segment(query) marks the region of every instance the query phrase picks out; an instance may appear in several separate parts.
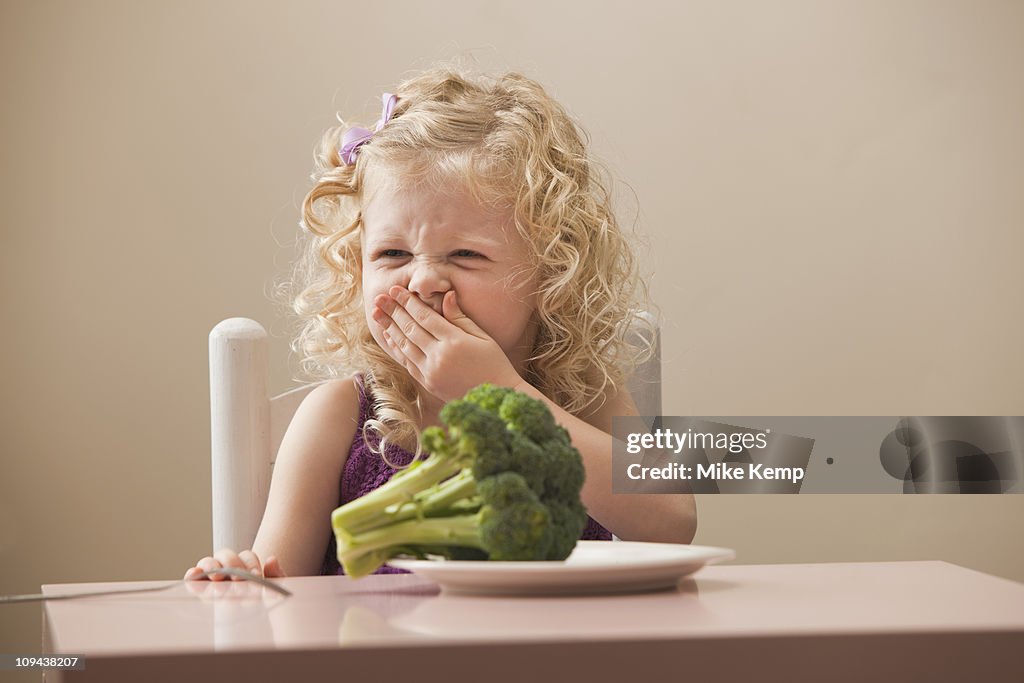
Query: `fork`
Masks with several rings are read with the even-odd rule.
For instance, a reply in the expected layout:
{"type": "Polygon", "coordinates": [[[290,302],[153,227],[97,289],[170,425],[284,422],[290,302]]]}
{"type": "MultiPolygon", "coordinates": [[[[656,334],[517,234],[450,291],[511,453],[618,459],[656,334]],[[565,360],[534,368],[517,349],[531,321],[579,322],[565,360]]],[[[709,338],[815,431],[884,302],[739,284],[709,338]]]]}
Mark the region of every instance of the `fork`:
{"type": "MultiPolygon", "coordinates": [[[[88,597],[162,591],[182,584],[185,581],[179,580],[163,586],[144,588],[72,593],[59,595],[31,594],[0,596],[0,604],[73,599],[88,597]]],[[[203,572],[191,580],[208,578],[215,574],[220,574],[235,577],[254,582],[287,597],[292,595],[292,593],[271,580],[253,574],[248,571],[235,567],[224,567],[203,572]]]]}

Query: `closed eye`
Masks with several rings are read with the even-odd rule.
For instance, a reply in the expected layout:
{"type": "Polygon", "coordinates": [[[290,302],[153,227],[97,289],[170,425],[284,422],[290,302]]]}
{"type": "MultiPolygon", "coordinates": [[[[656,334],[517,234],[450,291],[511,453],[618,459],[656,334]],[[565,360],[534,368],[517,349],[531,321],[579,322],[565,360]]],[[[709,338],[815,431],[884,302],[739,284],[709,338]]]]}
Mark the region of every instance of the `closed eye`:
{"type": "MultiPolygon", "coordinates": [[[[399,249],[384,249],[378,253],[377,258],[383,258],[387,259],[394,258],[404,258],[410,255],[406,251],[399,249]]],[[[472,250],[466,249],[461,249],[452,252],[452,256],[458,258],[465,258],[469,259],[486,258],[481,254],[472,250]]]]}

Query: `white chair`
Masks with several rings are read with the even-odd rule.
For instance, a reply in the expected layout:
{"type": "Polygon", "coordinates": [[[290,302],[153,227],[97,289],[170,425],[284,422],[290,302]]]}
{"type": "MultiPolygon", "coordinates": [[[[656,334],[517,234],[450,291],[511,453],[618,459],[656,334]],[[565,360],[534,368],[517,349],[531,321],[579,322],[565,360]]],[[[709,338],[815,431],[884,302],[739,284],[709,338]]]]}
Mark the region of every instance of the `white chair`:
{"type": "MultiPolygon", "coordinates": [[[[272,397],[267,393],[267,332],[258,322],[245,318],[232,318],[223,321],[214,327],[209,336],[211,396],[213,551],[226,547],[238,550],[252,547],[266,505],[274,461],[284,434],[299,404],[318,383],[308,384],[272,397]]],[[[654,355],[636,370],[628,385],[641,416],[656,416],[661,414],[660,330],[655,326],[654,355]]],[[[650,314],[643,313],[651,322],[655,322],[650,314]]]]}

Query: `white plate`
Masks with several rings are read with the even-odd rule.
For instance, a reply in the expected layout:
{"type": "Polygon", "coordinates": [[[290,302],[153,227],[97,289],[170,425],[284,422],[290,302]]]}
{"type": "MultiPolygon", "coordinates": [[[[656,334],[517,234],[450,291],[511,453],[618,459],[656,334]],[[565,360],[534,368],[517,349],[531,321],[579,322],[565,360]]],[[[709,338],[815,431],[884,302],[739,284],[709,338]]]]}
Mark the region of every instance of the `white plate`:
{"type": "Polygon", "coordinates": [[[698,570],[706,564],[733,559],[735,554],[733,550],[703,546],[616,541],[579,541],[572,554],[564,561],[538,562],[472,561],[393,559],[387,564],[411,571],[437,583],[446,593],[509,595],[557,595],[648,591],[674,588],[681,578],[698,570]]]}

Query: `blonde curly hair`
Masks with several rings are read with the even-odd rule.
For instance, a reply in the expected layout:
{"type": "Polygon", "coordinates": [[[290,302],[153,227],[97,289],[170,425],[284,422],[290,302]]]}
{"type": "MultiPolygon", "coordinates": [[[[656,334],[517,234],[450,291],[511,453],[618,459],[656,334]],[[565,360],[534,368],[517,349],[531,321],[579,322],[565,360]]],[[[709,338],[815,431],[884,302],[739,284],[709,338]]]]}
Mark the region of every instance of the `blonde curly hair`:
{"type": "Polygon", "coordinates": [[[352,125],[345,122],[326,131],[315,157],[314,185],[301,206],[306,243],[288,285],[300,326],[292,346],[309,377],[331,378],[362,370],[377,418],[366,421],[363,435],[374,450],[385,454],[388,442],[420,454],[418,421],[424,411],[414,380],[372,338],[362,305],[362,259],[360,233],[369,175],[385,174],[392,184],[434,189],[458,184],[482,205],[511,208],[516,230],[533,249],[531,263],[523,265],[536,273],[538,334],[525,379],[572,415],[584,416],[599,408],[607,391],[620,388],[638,363],[651,355],[653,334],[627,335],[628,330],[652,325],[637,313],[650,308],[646,283],[639,279],[635,257],[613,214],[606,169],[587,154],[588,135],[538,83],[514,71],[493,77],[442,64],[399,84],[393,117],[360,149],[355,164],[345,165],[339,154],[341,136],[352,125]],[[368,438],[368,430],[377,433],[379,445],[368,438]]]}

